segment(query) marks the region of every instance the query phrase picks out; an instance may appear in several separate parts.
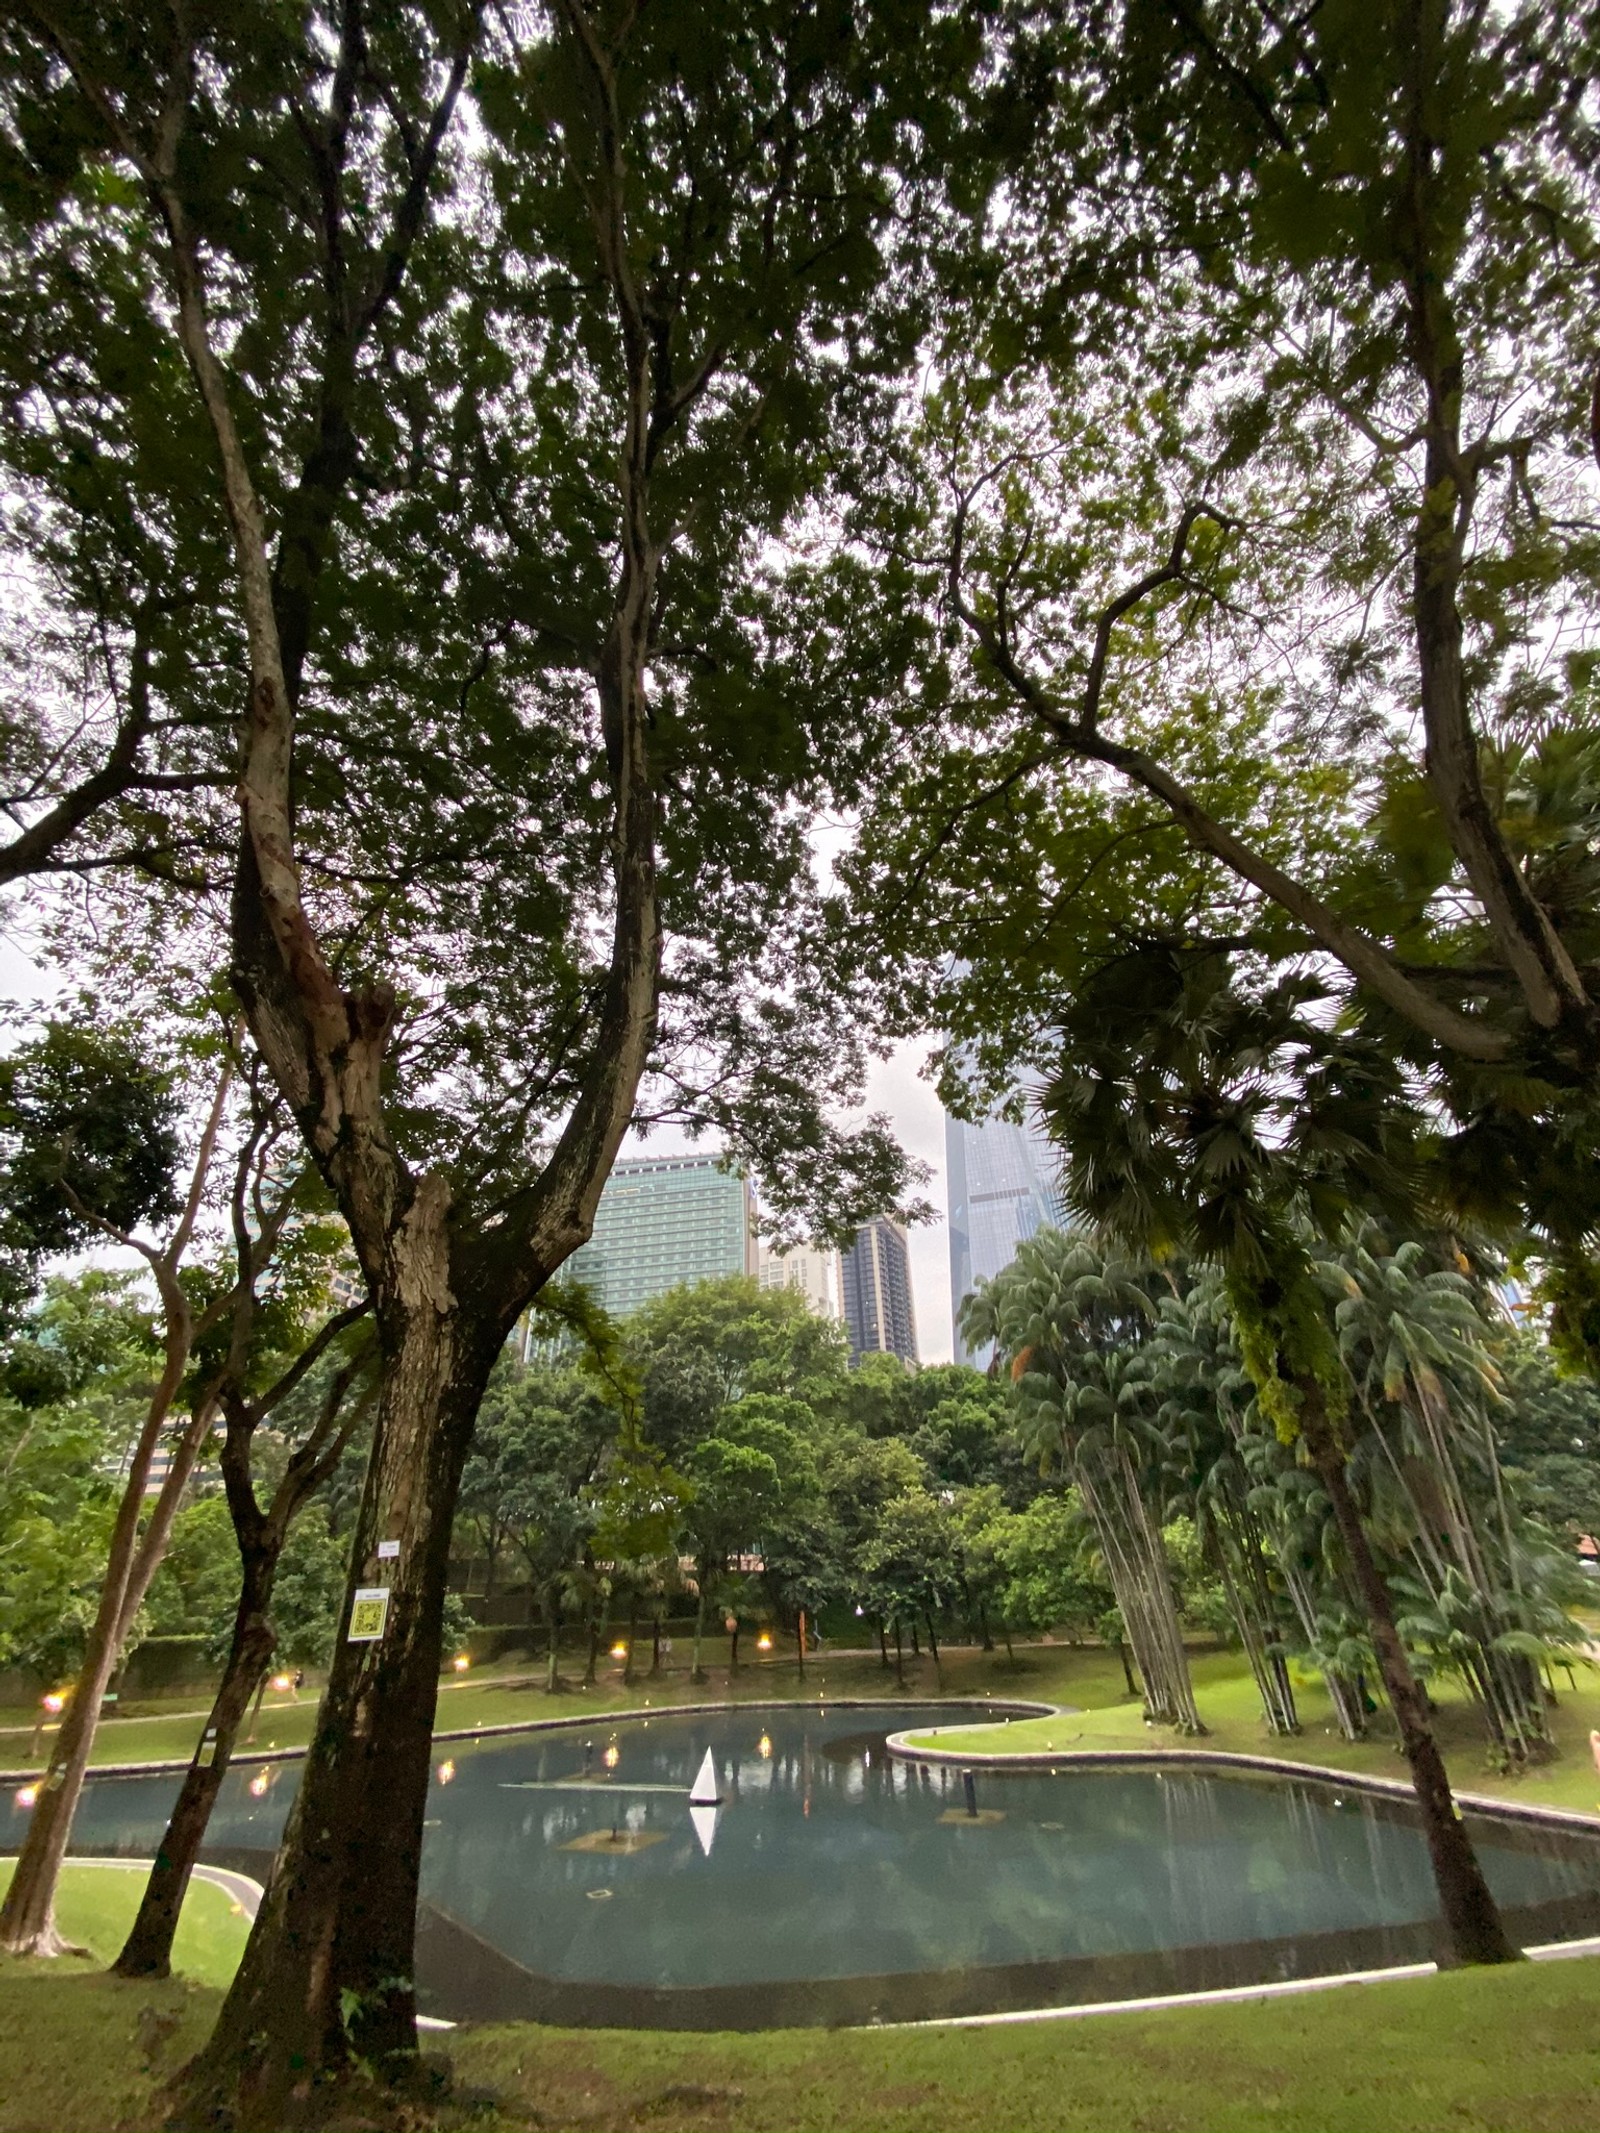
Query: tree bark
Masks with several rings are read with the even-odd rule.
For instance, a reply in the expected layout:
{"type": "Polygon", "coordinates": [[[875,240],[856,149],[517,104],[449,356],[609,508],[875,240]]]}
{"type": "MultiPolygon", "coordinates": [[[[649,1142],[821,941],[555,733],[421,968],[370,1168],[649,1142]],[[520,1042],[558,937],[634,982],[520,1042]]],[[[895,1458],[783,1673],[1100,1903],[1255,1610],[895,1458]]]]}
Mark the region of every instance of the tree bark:
{"type": "Polygon", "coordinates": [[[1427,1718],[1425,1702],[1395,1622],[1391,1599],[1370,1547],[1350,1487],[1343,1454],[1325,1408],[1320,1385],[1302,1383],[1301,1423],[1307,1452],[1327,1494],[1346,1557],[1368,1619],[1370,1635],[1409,1764],[1442,1911],[1448,1947],[1446,1963],[1487,1964],[1517,1960],[1519,1953],[1506,1930],[1454,1800],[1444,1763],[1427,1718]]]}
{"type": "Polygon", "coordinates": [[[690,1679],[696,1685],[703,1684],[707,1678],[702,1665],[702,1647],[706,1606],[706,1578],[703,1572],[699,1576],[690,1679]]]}
{"type": "Polygon", "coordinates": [[[270,1662],[276,1639],[267,1613],[277,1567],[277,1554],[247,1566],[224,1676],[164,1833],[132,1929],[112,1968],[120,1977],[165,1977],[170,1974],[172,1945],[184,1899],[248,1704],[270,1662]]]}
{"type": "Polygon", "coordinates": [[[412,1234],[412,1309],[378,1316],[387,1353],[374,1446],[357,1525],[342,1623],[348,1626],[357,1587],[387,1588],[387,1618],[380,1638],[338,1642],[300,1789],[265,1900],[216,2030],[183,2082],[182,2119],[278,2129],[314,2110],[318,2084],[361,2060],[387,2075],[415,2053],[414,1926],[454,1504],[473,1422],[499,1343],[463,1327],[441,1282],[446,1245],[442,1195],[432,1221],[419,1222],[412,1234]],[[381,1540],[398,1541],[398,1555],[380,1559],[381,1540]]]}

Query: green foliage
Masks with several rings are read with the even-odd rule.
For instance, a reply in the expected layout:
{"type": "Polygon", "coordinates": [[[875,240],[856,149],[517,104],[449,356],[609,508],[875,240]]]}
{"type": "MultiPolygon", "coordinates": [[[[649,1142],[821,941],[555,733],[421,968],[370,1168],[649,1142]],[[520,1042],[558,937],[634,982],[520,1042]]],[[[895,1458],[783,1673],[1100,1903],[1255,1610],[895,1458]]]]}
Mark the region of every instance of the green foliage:
{"type": "Polygon", "coordinates": [[[51,1278],[40,1300],[0,1351],[0,1653],[0,1662],[32,1665],[53,1683],[75,1674],[94,1612],[119,1490],[118,1473],[142,1418],[142,1399],[155,1358],[151,1322],[128,1274],[91,1271],[73,1279],[51,1278]]]}
{"type": "Polygon", "coordinates": [[[316,1500],[306,1506],[291,1526],[281,1556],[269,1614],[276,1634],[275,1661],[288,1666],[324,1666],[330,1658],[339,1627],[346,1582],[346,1549],[330,1531],[325,1508],[316,1500]]]}
{"type": "Polygon", "coordinates": [[[106,1229],[127,1233],[148,1222],[160,1222],[177,1210],[173,1179],[178,1153],[174,1095],[169,1078],[152,1068],[128,1038],[98,1028],[53,1022],[0,1063],[0,1311],[15,1315],[32,1290],[39,1261],[99,1239],[106,1229]]]}
{"type": "Polygon", "coordinates": [[[220,1495],[209,1495],[185,1506],[175,1519],[167,1550],[150,1588],[146,1604],[151,1632],[160,1635],[206,1636],[213,1658],[226,1655],[240,1593],[241,1573],[240,1558],[227,1501],[220,1495]]]}
{"type": "Polygon", "coordinates": [[[1022,1511],[998,1516],[981,1536],[993,1553],[996,1566],[995,1605],[1002,1620],[1018,1631],[1043,1631],[1066,1627],[1074,1633],[1097,1632],[1110,1607],[1110,1589],[1087,1568],[1088,1540],[1081,1504],[1069,1492],[1043,1494],[1022,1511]]]}

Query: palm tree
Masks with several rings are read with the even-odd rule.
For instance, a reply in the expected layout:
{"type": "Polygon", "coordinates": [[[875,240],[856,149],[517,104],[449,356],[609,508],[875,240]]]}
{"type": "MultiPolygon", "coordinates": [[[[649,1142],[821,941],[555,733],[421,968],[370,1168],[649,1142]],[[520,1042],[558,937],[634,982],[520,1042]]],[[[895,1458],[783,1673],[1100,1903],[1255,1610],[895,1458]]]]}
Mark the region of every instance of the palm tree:
{"type": "Polygon", "coordinates": [[[1547,1557],[1517,1506],[1500,1467],[1492,1415],[1502,1393],[1480,1298],[1464,1274],[1414,1239],[1391,1247],[1376,1225],[1367,1224],[1320,1271],[1334,1302],[1339,1345],[1367,1429],[1357,1446],[1375,1513],[1403,1567],[1410,1638],[1460,1675],[1480,1707],[1501,1761],[1516,1765],[1552,1752],[1538,1663],[1580,1636],[1537,1568],[1547,1557]]]}
{"type": "Polygon", "coordinates": [[[1262,981],[1225,946],[1189,950],[1149,941],[1114,959],[1066,1004],[1057,1024],[1060,1053],[1044,1109],[1064,1153],[1070,1204],[1123,1250],[1212,1263],[1224,1276],[1238,1343],[1263,1419],[1307,1460],[1321,1486],[1408,1759],[1452,1951],[1458,1962],[1499,1962],[1516,1956],[1455,1803],[1421,1689],[1350,1480],[1344,1425],[1351,1387],[1312,1258],[1315,1240],[1336,1237],[1354,1213],[1414,1214],[1423,1173],[1418,1150],[1428,1130],[1391,1048],[1326,1012],[1315,972],[1262,981]]]}
{"type": "Polygon", "coordinates": [[[962,1310],[963,1332],[970,1345],[993,1344],[1009,1361],[1023,1449],[1044,1468],[1058,1464],[1078,1488],[1138,1667],[1148,1718],[1198,1734],[1202,1731],[1161,1531],[1164,1507],[1161,1435],[1152,1418],[1153,1403],[1137,1355],[1155,1320],[1153,1284],[1128,1261],[1102,1252],[1081,1237],[1044,1229],[1022,1245],[1011,1265],[977,1289],[962,1310]]]}

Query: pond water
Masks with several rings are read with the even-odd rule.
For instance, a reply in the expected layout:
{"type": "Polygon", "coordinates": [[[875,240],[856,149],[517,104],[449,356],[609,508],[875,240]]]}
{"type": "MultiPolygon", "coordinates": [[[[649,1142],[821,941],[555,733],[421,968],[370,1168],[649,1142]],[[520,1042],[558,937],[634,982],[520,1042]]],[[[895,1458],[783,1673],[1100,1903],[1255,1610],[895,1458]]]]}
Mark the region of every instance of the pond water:
{"type": "MultiPolygon", "coordinates": [[[[707,2026],[904,2019],[1307,1974],[1428,1957],[1438,1910],[1423,1841],[1407,1809],[1319,1783],[1168,1769],[976,1775],[977,1818],[967,1813],[961,1772],[890,1759],[885,1733],[952,1721],[952,1710],[897,1707],[743,1710],[603,1724],[439,1748],[424,1853],[418,1977],[424,2003],[440,2013],[707,2026]],[[709,1749],[722,1805],[691,1811],[688,1792],[709,1749]]],[[[1600,1927],[1600,1844],[1554,1831],[1480,1820],[1473,1829],[1495,1896],[1533,1939],[1600,1927]]],[[[98,1779],[86,1789],[75,1849],[149,1851],[159,1835],[175,1779],[98,1779]]],[[[230,1772],[211,1830],[214,1853],[267,1853],[275,1842],[301,1768],[293,1762],[230,1772]]]]}

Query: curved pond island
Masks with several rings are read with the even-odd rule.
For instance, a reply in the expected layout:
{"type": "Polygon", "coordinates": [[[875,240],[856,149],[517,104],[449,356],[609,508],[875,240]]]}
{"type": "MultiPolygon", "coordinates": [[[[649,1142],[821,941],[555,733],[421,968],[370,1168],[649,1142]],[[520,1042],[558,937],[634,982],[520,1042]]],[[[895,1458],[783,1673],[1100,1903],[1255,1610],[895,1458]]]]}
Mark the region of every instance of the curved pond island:
{"type": "MultiPolygon", "coordinates": [[[[970,1814],[960,1769],[891,1759],[886,1734],[950,1722],[952,1710],[887,1707],[773,1708],[602,1722],[440,1749],[427,1826],[417,1973],[423,2009],[448,2017],[704,2029],[910,2020],[1266,1981],[1428,1959],[1435,1951],[1436,1906],[1423,1842],[1405,1805],[1316,1782],[1176,1769],[980,1772],[970,1814]],[[709,1750],[721,1804],[692,1806],[689,1796],[709,1750]]],[[[1473,1827],[1496,1895],[1527,1942],[1600,1931],[1600,1833],[1477,1817],[1473,1827]]],[[[299,1774],[292,1762],[231,1772],[214,1823],[211,1857],[263,1871],[299,1774]]],[[[79,1818],[78,1849],[149,1854],[160,1832],[176,1779],[96,1779],[79,1818]]]]}

